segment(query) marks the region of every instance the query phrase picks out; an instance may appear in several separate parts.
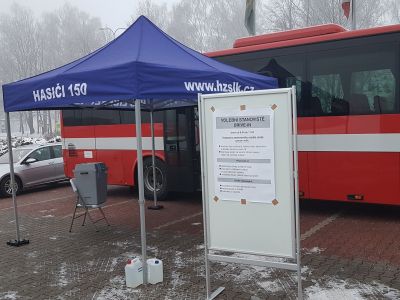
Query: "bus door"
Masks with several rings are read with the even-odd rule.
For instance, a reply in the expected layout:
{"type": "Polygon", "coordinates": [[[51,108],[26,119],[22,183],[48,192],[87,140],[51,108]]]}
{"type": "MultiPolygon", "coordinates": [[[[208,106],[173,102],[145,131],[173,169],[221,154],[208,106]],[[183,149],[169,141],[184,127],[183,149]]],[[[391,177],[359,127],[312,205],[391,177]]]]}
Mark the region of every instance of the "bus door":
{"type": "Polygon", "coordinates": [[[179,108],[171,110],[166,110],[164,113],[164,130],[165,152],[165,158],[167,165],[167,170],[168,190],[170,191],[193,192],[197,187],[197,177],[199,176],[196,164],[195,126],[194,117],[194,110],[191,106],[190,108],[179,108]]]}

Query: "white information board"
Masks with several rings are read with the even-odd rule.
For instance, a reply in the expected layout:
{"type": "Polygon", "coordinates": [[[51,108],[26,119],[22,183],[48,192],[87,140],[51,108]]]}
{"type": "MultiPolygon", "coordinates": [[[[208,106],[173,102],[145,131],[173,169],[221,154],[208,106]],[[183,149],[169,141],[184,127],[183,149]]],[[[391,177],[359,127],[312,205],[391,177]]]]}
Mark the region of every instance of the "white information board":
{"type": "Polygon", "coordinates": [[[294,94],[292,89],[278,89],[242,93],[201,95],[199,99],[203,185],[203,200],[206,228],[207,249],[291,258],[296,258],[296,231],[294,181],[293,123],[292,104],[294,94]]]}
{"type": "Polygon", "coordinates": [[[275,199],[275,184],[273,134],[274,127],[273,123],[274,110],[267,106],[259,109],[225,110],[215,110],[213,114],[213,125],[214,171],[215,200],[219,200],[224,201],[228,200],[246,202],[250,201],[255,202],[272,203],[275,199]]]}

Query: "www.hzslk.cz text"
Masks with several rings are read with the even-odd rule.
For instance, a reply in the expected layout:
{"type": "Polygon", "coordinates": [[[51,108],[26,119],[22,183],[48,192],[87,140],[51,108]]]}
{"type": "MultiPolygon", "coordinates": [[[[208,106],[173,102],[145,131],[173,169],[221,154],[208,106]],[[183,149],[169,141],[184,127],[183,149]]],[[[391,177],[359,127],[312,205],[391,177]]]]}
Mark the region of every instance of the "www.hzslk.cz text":
{"type": "Polygon", "coordinates": [[[215,81],[217,82],[184,82],[185,87],[187,91],[209,92],[233,92],[250,91],[254,90],[254,87],[250,86],[243,86],[243,87],[237,82],[227,83],[223,83],[218,80],[215,81]]]}

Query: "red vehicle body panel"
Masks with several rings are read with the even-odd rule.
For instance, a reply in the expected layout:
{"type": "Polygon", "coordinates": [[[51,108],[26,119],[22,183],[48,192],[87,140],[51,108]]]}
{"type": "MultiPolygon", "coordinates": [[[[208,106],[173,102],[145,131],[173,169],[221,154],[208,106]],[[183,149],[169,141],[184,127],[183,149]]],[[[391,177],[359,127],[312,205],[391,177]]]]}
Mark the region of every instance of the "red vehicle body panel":
{"type": "MultiPolygon", "coordinates": [[[[108,168],[108,184],[115,185],[126,185],[131,186],[135,185],[134,178],[134,174],[137,162],[137,156],[135,144],[132,147],[132,141],[135,141],[136,135],[136,126],[132,124],[104,125],[88,126],[70,126],[66,127],[62,125],[61,127],[63,142],[64,168],[66,176],[70,178],[74,177],[73,171],[76,164],[92,162],[105,162],[108,168]],[[68,144],[72,144],[76,145],[76,150],[69,149],[68,144]],[[85,152],[90,153],[92,157],[85,157],[85,152]]],[[[151,131],[150,124],[142,124],[143,146],[143,158],[152,156],[151,145],[151,131]]],[[[163,138],[163,123],[154,123],[155,138],[163,138]]],[[[156,149],[156,155],[159,159],[164,160],[164,149],[156,149]]]]}
{"type": "MultiPolygon", "coordinates": [[[[353,115],[322,117],[298,117],[299,163],[299,176],[300,196],[305,198],[329,200],[349,201],[349,195],[358,195],[362,196],[361,202],[400,205],[400,151],[391,151],[391,145],[387,141],[388,135],[393,141],[400,136],[400,114],[375,114],[373,115],[353,115]],[[335,142],[329,144],[333,149],[320,149],[320,141],[328,141],[331,139],[335,142]],[[302,142],[307,137],[307,149],[302,149],[302,142]],[[344,148],[339,151],[335,148],[344,148]]],[[[255,52],[264,50],[285,48],[325,42],[358,38],[400,32],[400,25],[393,25],[376,28],[348,31],[338,25],[328,24],[307,28],[243,38],[236,40],[232,49],[211,52],[206,54],[210,57],[225,57],[238,54],[255,52]]]]}
{"type": "MultiPolygon", "coordinates": [[[[299,156],[299,186],[304,198],[347,201],[347,195],[363,195],[363,202],[400,205],[400,152],[356,152],[316,151],[310,152],[300,151],[299,156]]],[[[367,134],[400,133],[400,115],[393,115],[338,116],[329,118],[317,117],[298,118],[298,135],[325,134],[329,135],[344,134],[367,134]]]]}

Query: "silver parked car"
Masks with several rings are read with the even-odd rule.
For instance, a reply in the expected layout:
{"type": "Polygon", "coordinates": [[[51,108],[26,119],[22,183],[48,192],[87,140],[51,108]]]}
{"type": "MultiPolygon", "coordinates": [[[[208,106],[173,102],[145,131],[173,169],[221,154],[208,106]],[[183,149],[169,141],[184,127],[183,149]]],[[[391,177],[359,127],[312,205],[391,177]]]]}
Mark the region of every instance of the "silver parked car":
{"type": "MultiPolygon", "coordinates": [[[[62,144],[49,144],[47,145],[29,145],[16,148],[13,149],[14,168],[16,181],[16,189],[17,193],[21,192],[24,189],[43,184],[66,180],[64,172],[64,167],[62,153],[62,144]]],[[[4,197],[12,195],[11,183],[9,169],[9,154],[5,153],[0,158],[0,195],[4,197]]]]}

